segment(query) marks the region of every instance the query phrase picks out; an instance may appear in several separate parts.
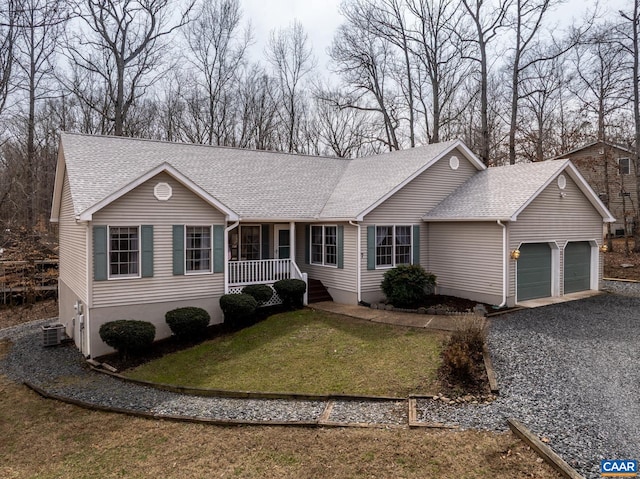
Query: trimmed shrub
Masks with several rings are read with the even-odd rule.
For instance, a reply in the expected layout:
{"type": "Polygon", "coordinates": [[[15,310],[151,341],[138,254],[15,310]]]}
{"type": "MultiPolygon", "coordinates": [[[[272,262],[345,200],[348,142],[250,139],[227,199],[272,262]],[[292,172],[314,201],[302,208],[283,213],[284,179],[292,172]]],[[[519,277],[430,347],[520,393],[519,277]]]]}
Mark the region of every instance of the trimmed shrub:
{"type": "Polygon", "coordinates": [[[125,357],[131,354],[136,354],[141,352],[148,348],[153,342],[155,337],[155,326],[150,322],[135,320],[118,320],[105,323],[100,327],[99,334],[102,340],[108,345],[112,347],[125,357]]]}
{"type": "Polygon", "coordinates": [[[428,272],[420,265],[401,265],[385,272],[381,286],[381,288],[389,302],[397,307],[406,308],[417,306],[425,297],[427,288],[433,289],[436,283],[436,276],[428,272]]]}
{"type": "Polygon", "coordinates": [[[258,307],[258,303],[255,298],[248,294],[228,294],[221,296],[220,301],[221,308],[224,314],[225,322],[235,326],[244,324],[250,320],[258,307]]]}
{"type": "Polygon", "coordinates": [[[297,279],[282,279],[273,284],[273,288],[282,300],[285,307],[289,309],[298,309],[303,307],[304,303],[304,295],[306,291],[306,284],[304,281],[297,279]]]}
{"type": "Polygon", "coordinates": [[[249,285],[243,288],[242,291],[243,294],[247,294],[253,297],[257,301],[258,305],[262,305],[268,302],[272,298],[273,294],[273,289],[267,285],[261,284],[257,284],[253,285],[249,285]]]}
{"type": "Polygon", "coordinates": [[[206,310],[196,307],[184,307],[168,311],[165,315],[165,319],[173,334],[180,340],[185,340],[196,339],[204,334],[210,322],[210,315],[206,310]]]}

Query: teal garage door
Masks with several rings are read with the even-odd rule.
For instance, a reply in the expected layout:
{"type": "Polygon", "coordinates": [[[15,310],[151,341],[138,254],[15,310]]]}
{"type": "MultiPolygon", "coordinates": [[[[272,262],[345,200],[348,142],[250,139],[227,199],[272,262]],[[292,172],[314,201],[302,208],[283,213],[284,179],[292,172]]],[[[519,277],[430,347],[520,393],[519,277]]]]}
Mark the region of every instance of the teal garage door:
{"type": "Polygon", "coordinates": [[[591,279],[591,247],[589,242],[568,242],[564,251],[564,294],[588,290],[590,289],[591,279]]]}
{"type": "Polygon", "coordinates": [[[547,243],[530,243],[520,245],[520,256],[517,263],[517,301],[522,301],[531,299],[542,298],[551,296],[551,280],[552,276],[551,257],[551,249],[547,243]]]}

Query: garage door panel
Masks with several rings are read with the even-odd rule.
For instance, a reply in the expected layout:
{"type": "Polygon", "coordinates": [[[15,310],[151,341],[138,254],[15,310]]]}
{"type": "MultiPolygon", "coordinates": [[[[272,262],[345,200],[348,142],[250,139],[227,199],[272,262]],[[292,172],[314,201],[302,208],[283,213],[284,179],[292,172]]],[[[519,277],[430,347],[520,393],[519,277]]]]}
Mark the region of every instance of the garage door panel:
{"type": "Polygon", "coordinates": [[[564,294],[588,290],[590,289],[591,279],[591,245],[587,241],[582,242],[568,242],[564,251],[564,294]]]}
{"type": "Polygon", "coordinates": [[[520,245],[520,255],[517,266],[517,295],[518,301],[547,297],[551,296],[551,286],[552,270],[551,249],[547,243],[533,243],[520,245]]]}

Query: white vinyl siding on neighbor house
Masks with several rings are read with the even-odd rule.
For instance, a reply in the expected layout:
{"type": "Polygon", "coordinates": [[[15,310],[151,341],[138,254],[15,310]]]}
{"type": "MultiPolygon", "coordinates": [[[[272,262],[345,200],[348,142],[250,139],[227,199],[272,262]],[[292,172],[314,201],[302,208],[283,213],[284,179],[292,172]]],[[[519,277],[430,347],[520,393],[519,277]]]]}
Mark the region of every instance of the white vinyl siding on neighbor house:
{"type": "Polygon", "coordinates": [[[93,295],[93,307],[106,307],[133,304],[192,300],[223,295],[224,288],[224,274],[192,275],[173,276],[173,225],[225,225],[225,216],[185,187],[166,173],[161,173],[94,214],[93,225],[137,226],[143,224],[153,225],[153,276],[112,281],[92,281],[93,295]],[[168,201],[158,201],[152,193],[157,182],[166,182],[172,187],[173,195],[168,201]]]}
{"type": "Polygon", "coordinates": [[[80,298],[85,302],[88,302],[87,279],[87,237],[88,231],[87,226],[76,223],[68,180],[65,173],[59,222],[59,279],[80,298]]]}
{"type": "Polygon", "coordinates": [[[427,224],[422,221],[423,216],[477,172],[477,168],[467,160],[459,150],[455,149],[438,161],[369,213],[365,217],[362,223],[361,248],[363,259],[361,267],[362,273],[362,292],[380,292],[380,286],[385,269],[379,269],[371,270],[367,269],[367,226],[374,225],[420,225],[420,262],[425,269],[429,270],[426,253],[427,241],[427,224]],[[456,170],[452,170],[449,164],[451,156],[457,156],[460,164],[456,170]]]}
{"type": "Polygon", "coordinates": [[[484,302],[498,304],[502,301],[503,287],[503,229],[495,222],[435,222],[428,225],[428,242],[425,247],[428,252],[428,270],[436,275],[438,291],[444,294],[457,295],[484,302]]]}
{"type": "MultiPolygon", "coordinates": [[[[555,181],[545,188],[518,217],[517,221],[509,223],[508,228],[509,251],[516,249],[523,243],[546,242],[552,242],[556,244],[560,255],[556,280],[561,293],[563,282],[563,252],[567,241],[595,241],[598,245],[602,245],[603,229],[602,217],[580,190],[576,184],[571,178],[567,177],[567,183],[562,197],[555,181]]],[[[509,260],[509,296],[514,298],[516,286],[516,261],[509,260]]],[[[599,272],[598,277],[602,276],[602,259],[601,254],[598,267],[599,272]]]]}

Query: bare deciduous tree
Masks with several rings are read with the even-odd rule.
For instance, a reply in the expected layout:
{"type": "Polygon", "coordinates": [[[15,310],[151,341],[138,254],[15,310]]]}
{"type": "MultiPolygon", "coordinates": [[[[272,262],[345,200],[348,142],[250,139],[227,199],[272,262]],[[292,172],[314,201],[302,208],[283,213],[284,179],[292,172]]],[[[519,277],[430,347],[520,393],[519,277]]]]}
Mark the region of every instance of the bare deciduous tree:
{"type": "MultiPolygon", "coordinates": [[[[607,145],[608,133],[613,115],[630,102],[630,84],[622,46],[609,34],[614,28],[609,24],[603,24],[592,36],[590,42],[583,48],[576,51],[575,68],[577,79],[574,89],[574,93],[581,101],[585,111],[596,116],[597,120],[597,138],[604,143],[604,152],[602,156],[603,182],[606,207],[610,206],[612,193],[622,193],[619,188],[611,188],[613,176],[617,171],[617,165],[612,165],[610,149],[607,145]]],[[[611,223],[607,223],[608,247],[613,250],[611,223]]]]}
{"type": "Polygon", "coordinates": [[[301,92],[302,80],[317,66],[307,35],[300,22],[294,21],[288,28],[271,31],[266,51],[267,59],[272,66],[279,86],[284,113],[283,123],[286,128],[286,151],[291,152],[297,151],[297,132],[302,106],[301,92]]]}
{"type": "MultiPolygon", "coordinates": [[[[621,11],[620,14],[624,21],[623,26],[620,30],[623,48],[631,58],[631,86],[633,94],[632,104],[634,121],[634,134],[635,152],[634,163],[636,179],[636,198],[640,199],[640,84],[640,68],[639,64],[640,48],[639,38],[640,22],[640,0],[633,0],[632,10],[628,12],[621,11]]],[[[636,209],[633,232],[635,244],[634,248],[634,252],[640,252],[640,204],[636,209]]]]}
{"type": "Polygon", "coordinates": [[[113,123],[113,134],[124,135],[128,112],[136,100],[142,97],[150,86],[158,79],[158,69],[162,59],[163,39],[168,35],[188,22],[188,15],[194,4],[192,0],[180,14],[173,14],[174,3],[167,0],[85,0],[78,3],[78,14],[83,20],[86,27],[78,29],[68,44],[68,53],[71,61],[89,74],[100,77],[105,88],[109,106],[108,113],[99,105],[94,105],[92,95],[79,85],[75,85],[74,91],[81,99],[89,104],[113,123]]]}
{"type": "Polygon", "coordinates": [[[492,3],[487,7],[485,0],[461,0],[464,7],[473,25],[474,35],[466,39],[477,46],[476,53],[469,56],[478,63],[480,71],[480,110],[481,124],[479,142],[480,160],[489,165],[490,157],[491,132],[489,130],[489,108],[488,104],[489,70],[489,56],[488,47],[497,36],[500,29],[504,27],[506,16],[514,0],[499,0],[496,4],[492,3]]]}
{"type": "Polygon", "coordinates": [[[21,80],[18,84],[27,97],[28,109],[24,122],[26,131],[24,171],[21,180],[27,195],[24,201],[26,208],[27,225],[32,228],[36,220],[39,183],[38,178],[38,170],[44,158],[37,159],[36,142],[36,102],[58,94],[53,90],[56,85],[52,81],[54,77],[54,57],[60,36],[69,17],[66,7],[66,2],[59,0],[23,0],[21,10],[17,16],[17,36],[15,46],[16,62],[21,80]]]}
{"type": "Polygon", "coordinates": [[[400,106],[390,73],[393,61],[392,43],[372,32],[369,15],[359,3],[349,3],[342,6],[347,22],[338,28],[331,47],[330,55],[335,66],[335,71],[340,74],[349,87],[342,97],[345,103],[339,106],[343,108],[352,108],[370,112],[376,112],[381,116],[384,135],[376,138],[390,150],[400,150],[400,142],[398,136],[400,106]]]}
{"type": "Polygon", "coordinates": [[[461,87],[466,80],[468,67],[462,58],[461,51],[465,47],[458,41],[459,37],[456,33],[462,29],[461,16],[457,11],[458,2],[454,0],[408,0],[408,7],[416,19],[411,33],[414,56],[418,62],[417,73],[419,84],[425,83],[428,93],[418,89],[428,142],[435,143],[441,141],[441,128],[459,117],[461,110],[453,107],[456,97],[461,95],[461,87]]]}
{"type": "Polygon", "coordinates": [[[251,38],[248,28],[244,32],[240,32],[241,13],[239,0],[213,0],[203,2],[195,14],[195,19],[186,31],[186,38],[193,57],[192,62],[197,72],[195,80],[198,86],[204,89],[207,99],[206,105],[207,111],[206,119],[208,128],[207,144],[226,144],[225,137],[229,137],[228,125],[233,123],[229,117],[232,109],[232,99],[231,88],[233,80],[238,78],[251,38]]]}
{"type": "Polygon", "coordinates": [[[16,21],[17,12],[21,9],[20,0],[3,0],[0,4],[0,115],[1,115],[9,95],[14,61],[14,51],[15,39],[17,34],[16,21]]]}

